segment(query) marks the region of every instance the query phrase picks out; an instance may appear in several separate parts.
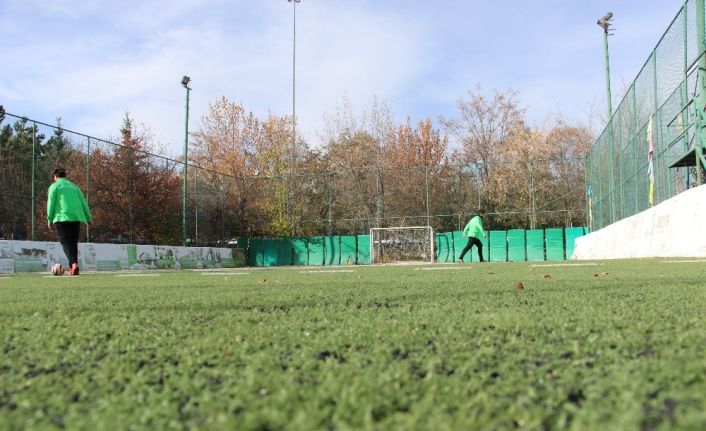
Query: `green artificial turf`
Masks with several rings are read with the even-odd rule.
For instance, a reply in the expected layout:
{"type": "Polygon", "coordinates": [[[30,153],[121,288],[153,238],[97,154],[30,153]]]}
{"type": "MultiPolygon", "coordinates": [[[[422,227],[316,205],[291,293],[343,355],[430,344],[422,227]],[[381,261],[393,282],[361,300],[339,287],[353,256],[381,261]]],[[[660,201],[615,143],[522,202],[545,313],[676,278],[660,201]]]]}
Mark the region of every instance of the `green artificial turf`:
{"type": "Polygon", "coordinates": [[[593,266],[534,266],[528,263],[326,268],[317,273],[315,268],[240,269],[222,273],[187,271],[148,273],[153,276],[127,277],[106,273],[56,277],[35,274],[0,276],[0,429],[143,430],[181,429],[266,430],[291,429],[380,429],[643,430],[706,429],[706,263],[667,263],[660,260],[600,262],[593,266]]]}

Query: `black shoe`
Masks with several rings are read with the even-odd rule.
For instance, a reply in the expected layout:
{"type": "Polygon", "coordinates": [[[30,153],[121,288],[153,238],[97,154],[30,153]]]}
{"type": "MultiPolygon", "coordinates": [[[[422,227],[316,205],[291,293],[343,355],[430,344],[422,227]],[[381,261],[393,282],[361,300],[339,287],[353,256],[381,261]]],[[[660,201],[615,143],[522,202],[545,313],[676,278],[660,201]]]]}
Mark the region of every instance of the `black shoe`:
{"type": "Polygon", "coordinates": [[[464,263],[464,262],[463,258],[458,258],[458,260],[460,263],[464,263]]]}

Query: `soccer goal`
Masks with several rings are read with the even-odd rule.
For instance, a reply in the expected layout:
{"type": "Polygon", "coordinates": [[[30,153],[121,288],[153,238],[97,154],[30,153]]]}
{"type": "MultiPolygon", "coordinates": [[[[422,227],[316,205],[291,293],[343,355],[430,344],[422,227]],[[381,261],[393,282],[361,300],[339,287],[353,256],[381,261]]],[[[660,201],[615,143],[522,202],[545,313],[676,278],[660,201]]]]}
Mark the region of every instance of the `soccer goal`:
{"type": "Polygon", "coordinates": [[[372,228],[370,231],[371,251],[371,260],[372,264],[407,262],[434,262],[434,244],[433,229],[429,226],[416,226],[411,227],[372,228]]]}

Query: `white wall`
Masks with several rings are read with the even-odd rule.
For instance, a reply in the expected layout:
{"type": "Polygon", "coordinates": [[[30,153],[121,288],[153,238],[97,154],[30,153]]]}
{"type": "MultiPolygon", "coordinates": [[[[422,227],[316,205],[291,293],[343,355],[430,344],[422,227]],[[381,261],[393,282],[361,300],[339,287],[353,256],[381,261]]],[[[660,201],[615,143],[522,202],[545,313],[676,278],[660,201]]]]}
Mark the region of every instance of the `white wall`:
{"type": "Polygon", "coordinates": [[[576,240],[573,259],[583,260],[594,259],[615,259],[661,257],[706,257],[706,184],[702,186],[688,190],[647,210],[617,222],[576,240]]]}
{"type": "MultiPolygon", "coordinates": [[[[172,269],[207,268],[230,267],[245,264],[242,262],[234,262],[233,250],[229,248],[203,247],[187,247],[119,244],[79,243],[79,266],[85,271],[115,270],[172,269]]],[[[29,241],[10,241],[0,240],[0,273],[49,271],[53,263],[61,263],[67,266],[68,261],[59,242],[29,241]]]]}

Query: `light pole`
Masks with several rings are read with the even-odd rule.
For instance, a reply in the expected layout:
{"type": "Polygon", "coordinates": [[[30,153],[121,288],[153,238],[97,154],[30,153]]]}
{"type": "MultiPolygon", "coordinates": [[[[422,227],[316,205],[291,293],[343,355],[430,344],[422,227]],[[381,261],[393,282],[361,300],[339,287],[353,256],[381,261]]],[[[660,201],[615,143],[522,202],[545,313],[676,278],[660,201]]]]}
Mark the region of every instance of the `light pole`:
{"type": "Polygon", "coordinates": [[[610,67],[609,58],[608,39],[613,13],[609,11],[597,21],[597,25],[603,29],[604,37],[605,70],[606,76],[607,100],[608,114],[607,125],[608,129],[609,151],[610,156],[609,161],[609,182],[610,196],[609,200],[610,208],[610,218],[609,223],[613,222],[615,217],[614,206],[614,165],[614,140],[612,124],[612,99],[610,85],[610,67]]]}
{"type": "Polygon", "coordinates": [[[292,149],[294,149],[295,142],[296,120],[296,112],[295,97],[296,93],[295,89],[296,65],[296,4],[301,2],[301,0],[288,0],[288,2],[293,4],[293,52],[292,75],[293,79],[292,90],[292,124],[293,128],[292,143],[292,149]]]}
{"type": "Polygon", "coordinates": [[[188,241],[187,234],[187,206],[188,184],[188,130],[189,108],[189,95],[191,88],[189,87],[190,77],[184,75],[181,81],[182,86],[186,89],[185,123],[184,154],[183,184],[182,217],[182,225],[183,245],[186,246],[188,241]]]}
{"type": "Polygon", "coordinates": [[[612,17],[613,17],[613,12],[607,12],[604,16],[599,19],[597,23],[604,31],[604,44],[605,66],[607,92],[608,122],[612,117],[612,102],[610,82],[610,69],[609,58],[608,39],[612,17]]]}
{"type": "MultiPolygon", "coordinates": [[[[286,205],[287,215],[289,219],[291,209],[290,197],[292,176],[294,172],[294,163],[296,143],[296,79],[296,4],[301,2],[301,0],[289,0],[287,1],[293,5],[293,50],[292,73],[292,137],[290,157],[290,174],[287,182],[288,184],[287,200],[286,205]]],[[[294,235],[294,227],[292,223],[291,230],[294,235]]]]}

